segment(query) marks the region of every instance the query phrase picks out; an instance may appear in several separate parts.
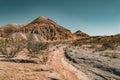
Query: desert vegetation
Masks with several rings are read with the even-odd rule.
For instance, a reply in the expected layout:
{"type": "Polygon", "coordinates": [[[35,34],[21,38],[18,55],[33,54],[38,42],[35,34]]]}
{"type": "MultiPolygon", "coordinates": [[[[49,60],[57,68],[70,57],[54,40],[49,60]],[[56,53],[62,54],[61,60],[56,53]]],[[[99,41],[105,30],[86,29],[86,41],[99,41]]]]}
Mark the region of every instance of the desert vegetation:
{"type": "Polygon", "coordinates": [[[107,41],[103,43],[102,42],[101,47],[94,47],[95,49],[95,51],[99,51],[110,50],[114,50],[117,46],[114,44],[110,42],[107,42],[107,41]]]}
{"type": "Polygon", "coordinates": [[[104,42],[102,45],[103,48],[108,49],[106,48],[113,49],[115,48],[115,44],[110,42],[104,42]]]}
{"type": "Polygon", "coordinates": [[[101,54],[99,54],[106,57],[115,58],[119,58],[118,54],[119,56],[119,54],[115,52],[104,52],[101,54]]]}
{"type": "Polygon", "coordinates": [[[83,44],[81,42],[75,41],[71,43],[71,46],[81,46],[83,44]]]}
{"type": "Polygon", "coordinates": [[[27,47],[26,47],[29,52],[29,56],[33,57],[37,57],[38,54],[40,54],[40,52],[48,48],[49,44],[50,43],[45,42],[47,43],[37,42],[30,42],[30,40],[27,44],[27,47]]]}
{"type": "Polygon", "coordinates": [[[21,43],[18,41],[13,41],[5,40],[1,40],[0,43],[0,53],[6,57],[7,58],[11,58],[16,56],[18,52],[20,52],[21,51],[23,47],[21,43]]]}
{"type": "Polygon", "coordinates": [[[43,42],[35,42],[25,41],[21,41],[17,40],[19,41],[15,40],[17,41],[11,40],[1,40],[0,43],[0,54],[7,58],[11,58],[16,57],[18,53],[24,49],[27,49],[29,52],[29,56],[32,57],[36,57],[39,53],[40,55],[40,52],[48,48],[49,47],[49,43],[43,42]]]}

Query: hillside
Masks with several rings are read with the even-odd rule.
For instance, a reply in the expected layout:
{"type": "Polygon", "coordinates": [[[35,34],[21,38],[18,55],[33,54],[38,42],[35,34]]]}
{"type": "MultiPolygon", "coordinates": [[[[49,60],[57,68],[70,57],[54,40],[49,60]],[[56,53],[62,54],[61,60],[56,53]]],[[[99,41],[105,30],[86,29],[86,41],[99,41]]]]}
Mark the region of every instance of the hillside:
{"type": "Polygon", "coordinates": [[[120,43],[120,34],[115,34],[117,35],[105,36],[93,36],[85,38],[79,39],[78,38],[77,42],[85,43],[89,44],[90,43],[103,44],[105,42],[107,42],[119,45],[120,43]]]}
{"type": "Polygon", "coordinates": [[[7,25],[0,27],[0,37],[6,37],[11,34],[15,32],[17,30],[25,26],[27,24],[7,24],[7,25]]]}
{"type": "Polygon", "coordinates": [[[10,37],[8,38],[21,39],[29,40],[40,41],[55,41],[68,40],[72,40],[76,38],[76,36],[71,33],[71,31],[57,24],[53,21],[45,17],[42,16],[36,19],[30,23],[26,25],[23,26],[25,27],[18,26],[20,27],[14,27],[14,25],[8,25],[7,27],[3,27],[0,32],[1,32],[0,35],[2,37],[8,37],[6,38],[10,37]]]}

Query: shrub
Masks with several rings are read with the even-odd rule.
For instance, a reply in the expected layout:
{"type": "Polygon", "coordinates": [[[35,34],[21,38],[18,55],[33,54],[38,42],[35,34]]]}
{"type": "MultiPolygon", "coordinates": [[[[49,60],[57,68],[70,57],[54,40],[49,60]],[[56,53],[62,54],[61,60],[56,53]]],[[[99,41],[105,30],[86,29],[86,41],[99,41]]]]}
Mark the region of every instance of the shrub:
{"type": "Polygon", "coordinates": [[[37,55],[41,52],[39,51],[44,50],[48,48],[48,43],[36,42],[28,42],[27,44],[27,48],[29,52],[29,56],[33,57],[37,57],[37,55]]]}
{"type": "Polygon", "coordinates": [[[113,43],[109,42],[104,42],[102,45],[103,48],[108,49],[114,49],[115,47],[115,45],[113,43]]]}
{"type": "Polygon", "coordinates": [[[81,42],[77,41],[74,42],[70,45],[75,46],[81,46],[82,45],[81,42]]]}
{"type": "Polygon", "coordinates": [[[88,47],[93,49],[97,48],[97,44],[92,44],[90,45],[92,46],[88,47]]]}
{"type": "Polygon", "coordinates": [[[4,40],[6,41],[0,41],[0,51],[2,54],[3,55],[7,58],[10,58],[15,57],[18,52],[22,49],[18,41],[10,41],[4,40]]]}
{"type": "Polygon", "coordinates": [[[96,51],[103,51],[107,49],[111,49],[114,50],[115,48],[115,44],[111,43],[113,42],[104,41],[102,44],[102,47],[96,48],[95,52],[96,51]]]}
{"type": "Polygon", "coordinates": [[[118,58],[118,54],[114,52],[106,52],[102,54],[103,56],[113,58],[118,58]]]}

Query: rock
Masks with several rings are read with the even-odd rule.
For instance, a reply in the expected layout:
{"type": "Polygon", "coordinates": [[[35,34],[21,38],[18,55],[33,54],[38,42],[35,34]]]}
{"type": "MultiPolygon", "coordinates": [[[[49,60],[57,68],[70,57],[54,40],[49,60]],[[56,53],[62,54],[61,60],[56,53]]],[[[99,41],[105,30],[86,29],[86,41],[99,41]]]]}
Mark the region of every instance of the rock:
{"type": "Polygon", "coordinates": [[[1,28],[0,31],[0,36],[2,37],[13,38],[17,38],[18,40],[18,37],[26,40],[31,40],[31,36],[32,38],[32,40],[35,41],[44,41],[42,42],[49,41],[54,41],[67,40],[71,40],[76,39],[76,36],[71,33],[71,31],[57,24],[53,21],[52,20],[42,16],[40,17],[39,17],[30,23],[26,25],[18,24],[12,24],[6,25],[6,26],[1,28]]]}

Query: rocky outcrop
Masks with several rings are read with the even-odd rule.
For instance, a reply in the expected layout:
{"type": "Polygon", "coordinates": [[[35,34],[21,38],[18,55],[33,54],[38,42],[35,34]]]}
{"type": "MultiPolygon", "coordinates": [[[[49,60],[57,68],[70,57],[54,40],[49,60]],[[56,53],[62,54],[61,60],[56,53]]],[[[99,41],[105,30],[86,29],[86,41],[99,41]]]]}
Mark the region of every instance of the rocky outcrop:
{"type": "Polygon", "coordinates": [[[91,37],[89,35],[79,30],[74,33],[74,34],[79,37],[82,38],[86,38],[91,37]]]}
{"type": "MultiPolygon", "coordinates": [[[[65,55],[69,63],[71,63],[73,65],[79,70],[83,72],[88,76],[89,80],[120,80],[120,61],[119,57],[117,58],[113,58],[105,56],[102,55],[101,52],[98,51],[98,52],[93,53],[91,49],[87,48],[85,50],[85,47],[72,47],[70,48],[66,48],[65,55]]],[[[104,53],[103,51],[102,53],[104,53]]],[[[115,50],[114,51],[115,53],[115,50]]]]}
{"type": "Polygon", "coordinates": [[[8,25],[10,26],[6,28],[8,29],[4,28],[3,27],[3,32],[1,31],[0,35],[4,37],[17,38],[17,39],[19,38],[27,40],[42,41],[56,41],[67,40],[71,40],[76,39],[76,36],[71,33],[71,31],[57,24],[53,21],[45,17],[42,16],[36,19],[30,23],[26,25],[23,27],[24,26],[14,27],[13,25],[8,25]],[[12,26],[12,29],[11,27],[12,26]],[[18,37],[19,36],[21,37],[18,37]]]}

